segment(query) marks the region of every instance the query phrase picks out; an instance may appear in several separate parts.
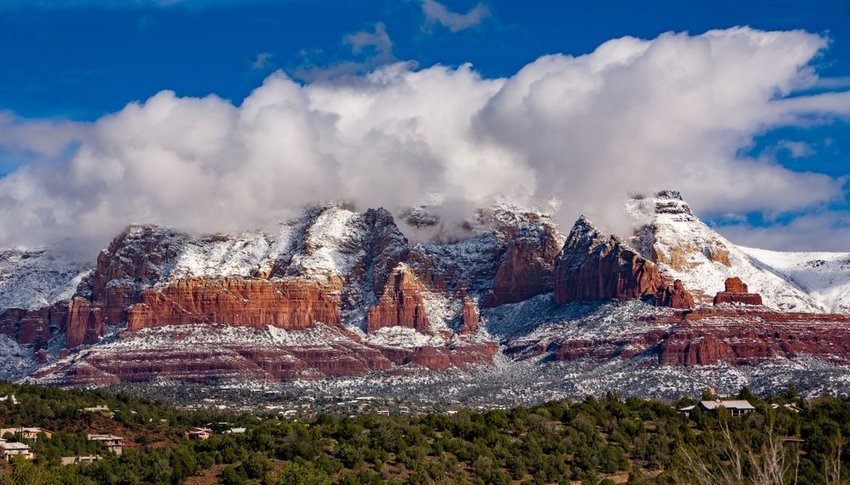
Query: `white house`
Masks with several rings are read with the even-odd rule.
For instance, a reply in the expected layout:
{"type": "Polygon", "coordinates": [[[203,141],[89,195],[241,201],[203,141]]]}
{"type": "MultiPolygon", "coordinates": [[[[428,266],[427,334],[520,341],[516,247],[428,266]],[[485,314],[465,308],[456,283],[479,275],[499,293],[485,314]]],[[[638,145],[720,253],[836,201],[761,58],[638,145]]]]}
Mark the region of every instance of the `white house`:
{"type": "MultiPolygon", "coordinates": [[[[747,414],[755,410],[755,409],[747,400],[721,400],[704,400],[699,403],[700,408],[707,411],[716,411],[721,408],[727,409],[731,415],[736,416],[747,414]]],[[[680,409],[679,411],[687,415],[696,408],[697,405],[692,405],[680,409]]]]}
{"type": "Polygon", "coordinates": [[[87,438],[90,441],[94,441],[103,443],[109,451],[117,455],[121,455],[123,451],[123,447],[124,439],[121,437],[104,434],[89,434],[87,438]]]}
{"type": "Polygon", "coordinates": [[[32,460],[34,458],[34,454],[31,450],[29,446],[23,443],[15,442],[2,442],[0,445],[0,453],[5,461],[9,462],[16,456],[21,456],[28,460],[32,460]]]}

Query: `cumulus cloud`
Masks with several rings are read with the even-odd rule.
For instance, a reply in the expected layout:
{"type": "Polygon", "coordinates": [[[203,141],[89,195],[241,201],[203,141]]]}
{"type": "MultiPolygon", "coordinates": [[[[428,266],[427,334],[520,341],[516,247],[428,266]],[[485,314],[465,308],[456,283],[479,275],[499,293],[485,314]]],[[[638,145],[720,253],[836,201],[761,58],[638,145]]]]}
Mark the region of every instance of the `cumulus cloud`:
{"type": "MultiPolygon", "coordinates": [[[[61,237],[87,238],[99,246],[129,222],[153,222],[201,232],[261,227],[279,221],[311,202],[344,199],[362,208],[383,206],[396,211],[437,197],[459,212],[505,197],[529,206],[552,207],[566,229],[582,212],[608,228],[624,230],[623,201],[631,193],[678,187],[701,214],[780,213],[813,209],[843,198],[845,180],[822,174],[791,171],[770,160],[743,157],[754,136],[774,127],[850,114],[850,93],[792,94],[817,82],[809,63],[826,44],[825,38],[799,31],[767,32],[738,28],[696,35],[668,33],[651,40],[617,38],[582,56],[552,55],[539,58],[508,78],[484,79],[469,66],[415,69],[408,63],[394,63],[353,79],[302,85],[276,71],[238,106],[216,96],[188,98],[166,91],[78,128],[75,151],[62,163],[29,164],[0,180],[0,244],[46,242],[61,237]]],[[[64,128],[12,119],[16,129],[30,137],[29,145],[47,144],[64,128]]],[[[352,46],[383,48],[385,30],[377,26],[373,32],[351,38],[352,46]]]]}
{"type": "Polygon", "coordinates": [[[484,19],[490,15],[489,7],[482,3],[478,4],[467,12],[462,14],[450,11],[447,7],[435,0],[423,0],[421,5],[422,11],[426,18],[427,25],[432,25],[438,23],[447,28],[452,32],[458,32],[480,24],[484,19]]]}

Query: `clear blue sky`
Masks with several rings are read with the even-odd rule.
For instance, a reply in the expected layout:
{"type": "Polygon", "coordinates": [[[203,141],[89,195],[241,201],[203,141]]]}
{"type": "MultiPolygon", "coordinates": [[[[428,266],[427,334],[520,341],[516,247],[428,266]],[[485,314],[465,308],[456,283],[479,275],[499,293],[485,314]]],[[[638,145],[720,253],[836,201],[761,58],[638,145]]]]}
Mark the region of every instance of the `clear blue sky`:
{"type": "MultiPolygon", "coordinates": [[[[179,96],[201,96],[214,93],[237,104],[274,69],[281,69],[296,77],[315,68],[327,70],[346,63],[394,59],[415,61],[423,67],[439,64],[454,66],[468,61],[485,77],[509,76],[544,53],[586,54],[606,40],[627,35],[650,39],[665,31],[700,33],[707,30],[746,25],[765,30],[800,29],[829,36],[831,46],[815,65],[819,75],[845,90],[850,89],[850,0],[769,1],[727,0],[708,2],[666,1],[654,2],[616,1],[565,2],[484,0],[489,15],[473,27],[456,32],[440,26],[428,26],[419,0],[256,1],[220,0],[29,0],[3,0],[0,4],[0,109],[28,119],[57,118],[88,121],[118,110],[132,100],[143,100],[163,89],[174,90],[179,96]],[[356,54],[343,39],[354,32],[372,30],[377,22],[383,23],[393,48],[380,59],[371,48],[356,54]]],[[[752,149],[754,153],[783,139],[803,140],[816,150],[812,155],[794,158],[789,151],[776,154],[781,163],[795,170],[810,170],[837,176],[850,174],[850,124],[841,121],[809,129],[788,128],[763,135],[752,149]]],[[[479,1],[441,1],[449,11],[464,13],[475,7],[479,1]]],[[[0,152],[0,175],[12,171],[22,160],[0,152]]]]}

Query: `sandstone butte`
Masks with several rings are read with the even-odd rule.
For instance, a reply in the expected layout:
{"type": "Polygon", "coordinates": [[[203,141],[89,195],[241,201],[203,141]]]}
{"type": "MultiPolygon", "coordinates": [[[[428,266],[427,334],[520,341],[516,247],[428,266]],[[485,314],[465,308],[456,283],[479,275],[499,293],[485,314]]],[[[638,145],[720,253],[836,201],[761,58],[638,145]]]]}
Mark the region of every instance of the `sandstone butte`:
{"type": "Polygon", "coordinates": [[[373,332],[383,327],[400,326],[414,329],[423,333],[431,333],[430,325],[426,315],[424,297],[425,288],[409,266],[404,263],[397,265],[388,279],[377,305],[370,309],[367,318],[367,330],[373,332]]]}
{"type": "Polygon", "coordinates": [[[731,277],[726,279],[725,284],[725,291],[718,292],[713,301],[714,305],[726,303],[734,303],[750,305],[763,305],[761,296],[757,293],[749,293],[747,285],[738,277],[731,277]]]}

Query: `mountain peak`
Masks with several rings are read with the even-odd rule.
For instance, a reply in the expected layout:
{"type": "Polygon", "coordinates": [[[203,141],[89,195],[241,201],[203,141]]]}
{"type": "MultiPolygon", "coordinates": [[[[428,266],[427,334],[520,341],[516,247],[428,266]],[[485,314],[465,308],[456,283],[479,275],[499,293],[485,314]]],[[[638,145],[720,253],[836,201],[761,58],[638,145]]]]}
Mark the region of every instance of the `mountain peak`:
{"type": "Polygon", "coordinates": [[[655,197],[658,199],[668,199],[684,201],[684,200],[680,192],[676,190],[665,189],[660,191],[656,192],[655,197]]]}
{"type": "Polygon", "coordinates": [[[635,217],[639,219],[656,218],[659,216],[667,216],[667,218],[684,222],[692,222],[697,220],[689,205],[685,201],[680,192],[675,190],[662,190],[657,192],[652,196],[648,196],[641,194],[635,195],[626,203],[627,211],[635,217]]]}

